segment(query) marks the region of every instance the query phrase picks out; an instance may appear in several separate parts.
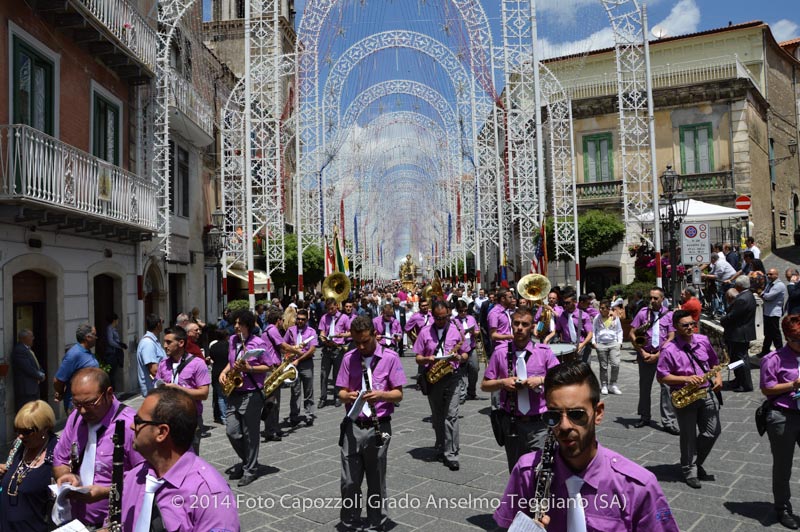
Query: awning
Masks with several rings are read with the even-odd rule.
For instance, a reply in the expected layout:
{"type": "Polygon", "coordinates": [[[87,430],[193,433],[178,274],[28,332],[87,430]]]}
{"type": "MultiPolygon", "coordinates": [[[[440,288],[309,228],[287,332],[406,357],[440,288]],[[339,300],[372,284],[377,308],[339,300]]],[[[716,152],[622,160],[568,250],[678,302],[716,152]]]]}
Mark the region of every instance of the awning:
{"type": "MultiPolygon", "coordinates": [[[[727,220],[734,218],[748,217],[748,211],[731,208],[691,199],[690,198],[687,213],[683,222],[707,222],[727,220]]],[[[642,219],[643,222],[652,222],[653,218],[652,211],[643,214],[642,219]]],[[[659,209],[662,218],[666,217],[669,209],[665,206],[659,209]]]]}
{"type": "MultiPolygon", "coordinates": [[[[268,277],[265,271],[256,269],[254,272],[254,289],[256,293],[267,293],[267,281],[268,277]]],[[[239,279],[244,282],[244,286],[246,287],[248,282],[248,274],[247,270],[243,269],[229,267],[227,270],[227,276],[239,279]]]]}

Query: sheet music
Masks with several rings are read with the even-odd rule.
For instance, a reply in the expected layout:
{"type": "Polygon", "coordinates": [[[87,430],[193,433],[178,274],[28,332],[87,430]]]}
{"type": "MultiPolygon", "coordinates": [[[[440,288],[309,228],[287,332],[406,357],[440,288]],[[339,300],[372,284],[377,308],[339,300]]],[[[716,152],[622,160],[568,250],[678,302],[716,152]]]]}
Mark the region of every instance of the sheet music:
{"type": "Polygon", "coordinates": [[[365,403],[364,395],[367,393],[366,390],[361,390],[358,396],[349,410],[347,415],[351,420],[355,421],[358,417],[365,403]]]}
{"type": "Polygon", "coordinates": [[[79,521],[80,520],[75,519],[56,529],[55,528],[55,532],[89,532],[89,529],[79,521]]]}
{"type": "Polygon", "coordinates": [[[245,355],[246,358],[257,357],[258,357],[266,350],[264,349],[258,348],[260,349],[256,349],[248,350],[245,355]]]}
{"type": "MultiPolygon", "coordinates": [[[[88,493],[91,487],[85,486],[76,487],[69,483],[63,483],[60,487],[56,484],[49,485],[49,488],[55,497],[55,501],[51,513],[51,518],[55,524],[60,524],[71,520],[70,524],[76,522],[80,525],[79,520],[72,521],[71,510],[71,503],[68,494],[72,492],[88,493]]],[[[75,530],[75,531],[86,530],[85,528],[65,528],[66,531],[75,530]]]]}
{"type": "Polygon", "coordinates": [[[528,516],[522,512],[518,512],[508,530],[508,532],[547,532],[541,526],[528,516]]]}
{"type": "Polygon", "coordinates": [[[734,370],[744,365],[744,361],[742,360],[738,360],[734,362],[733,362],[728,365],[728,369],[730,370],[734,370]]]}

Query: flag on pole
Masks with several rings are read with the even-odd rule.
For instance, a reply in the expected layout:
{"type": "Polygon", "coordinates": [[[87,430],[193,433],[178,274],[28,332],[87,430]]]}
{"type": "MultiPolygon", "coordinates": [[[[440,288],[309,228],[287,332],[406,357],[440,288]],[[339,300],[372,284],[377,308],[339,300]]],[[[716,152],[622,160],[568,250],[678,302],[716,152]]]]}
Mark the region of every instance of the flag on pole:
{"type": "Polygon", "coordinates": [[[540,240],[539,238],[540,246],[537,252],[537,259],[539,267],[539,272],[543,275],[547,276],[548,261],[547,250],[546,225],[543,221],[540,225],[540,240]]]}
{"type": "Polygon", "coordinates": [[[348,267],[347,259],[343,253],[341,244],[338,233],[338,229],[334,228],[333,242],[334,250],[334,271],[349,274],[348,267]]]}
{"type": "Polygon", "coordinates": [[[358,216],[354,214],[354,244],[356,256],[359,252],[358,229],[358,216]]]}
{"type": "Polygon", "coordinates": [[[327,241],[325,243],[325,257],[324,272],[326,277],[333,273],[335,269],[335,263],[333,253],[327,241]]]}
{"type": "Polygon", "coordinates": [[[507,278],[507,258],[504,253],[500,270],[500,285],[504,288],[508,288],[509,284],[507,278]]]}
{"type": "Polygon", "coordinates": [[[448,212],[448,234],[447,247],[447,251],[450,252],[452,251],[451,247],[452,241],[452,217],[451,213],[448,212]]]}

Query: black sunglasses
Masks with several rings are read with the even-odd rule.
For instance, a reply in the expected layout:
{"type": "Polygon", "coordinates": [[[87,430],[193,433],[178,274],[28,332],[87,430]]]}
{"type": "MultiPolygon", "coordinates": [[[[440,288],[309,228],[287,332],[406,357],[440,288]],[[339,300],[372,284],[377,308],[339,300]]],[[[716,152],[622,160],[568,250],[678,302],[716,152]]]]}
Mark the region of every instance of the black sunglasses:
{"type": "Polygon", "coordinates": [[[145,425],[155,425],[153,426],[164,424],[169,424],[163,421],[153,420],[143,420],[137,413],[133,419],[134,427],[145,425]]]}
{"type": "Polygon", "coordinates": [[[35,427],[31,427],[33,428],[15,428],[15,432],[19,435],[26,436],[38,431],[39,430],[35,427]]]}
{"type": "Polygon", "coordinates": [[[567,409],[563,411],[559,410],[548,410],[542,414],[542,419],[548,427],[556,427],[561,422],[562,416],[565,412],[569,421],[573,424],[581,426],[585,426],[588,422],[589,418],[589,414],[585,409],[579,408],[567,409]]]}

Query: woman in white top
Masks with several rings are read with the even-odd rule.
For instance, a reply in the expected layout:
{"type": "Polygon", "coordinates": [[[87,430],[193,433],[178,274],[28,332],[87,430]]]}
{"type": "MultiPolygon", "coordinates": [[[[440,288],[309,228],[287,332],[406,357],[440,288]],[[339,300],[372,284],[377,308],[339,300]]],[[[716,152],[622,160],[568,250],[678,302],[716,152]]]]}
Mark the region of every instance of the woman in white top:
{"type": "Polygon", "coordinates": [[[600,369],[601,393],[606,394],[610,393],[617,394],[622,393],[617,384],[620,360],[620,350],[623,337],[623,333],[619,317],[615,314],[610,312],[610,302],[607,298],[600,302],[600,313],[593,319],[593,333],[592,342],[597,351],[600,369]],[[611,364],[610,379],[611,384],[609,388],[608,368],[609,360],[611,364]]]}

